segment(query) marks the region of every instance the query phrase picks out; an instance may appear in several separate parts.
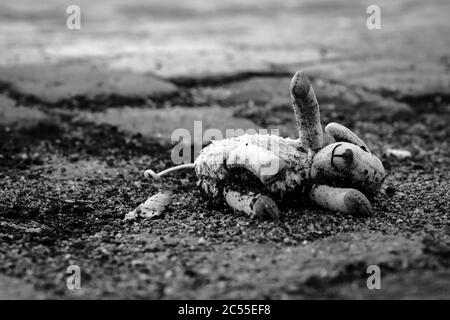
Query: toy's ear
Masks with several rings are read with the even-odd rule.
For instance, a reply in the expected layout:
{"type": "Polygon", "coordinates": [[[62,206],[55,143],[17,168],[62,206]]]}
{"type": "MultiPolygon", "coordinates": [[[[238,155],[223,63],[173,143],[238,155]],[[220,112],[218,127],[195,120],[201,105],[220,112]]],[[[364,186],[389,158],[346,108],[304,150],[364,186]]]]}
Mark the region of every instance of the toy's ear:
{"type": "Polygon", "coordinates": [[[291,98],[294,111],[299,132],[299,137],[301,145],[303,149],[316,151],[322,148],[323,142],[323,135],[320,117],[319,105],[315,93],[305,72],[299,70],[294,76],[291,82],[290,89],[291,98]]]}
{"type": "Polygon", "coordinates": [[[334,123],[329,123],[325,128],[325,132],[329,134],[331,136],[337,141],[335,142],[348,142],[354,144],[358,146],[365,151],[370,152],[371,154],[371,152],[368,147],[356,134],[346,127],[337,123],[332,122],[334,123]]]}

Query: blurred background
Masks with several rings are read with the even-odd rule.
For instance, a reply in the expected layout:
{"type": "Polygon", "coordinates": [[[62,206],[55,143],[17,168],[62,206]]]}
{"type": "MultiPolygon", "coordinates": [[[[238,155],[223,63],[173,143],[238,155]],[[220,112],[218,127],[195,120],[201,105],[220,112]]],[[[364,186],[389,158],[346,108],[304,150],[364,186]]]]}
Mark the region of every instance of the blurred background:
{"type": "MultiPolygon", "coordinates": [[[[366,9],[373,3],[369,1],[281,1],[210,1],[202,0],[180,1],[64,1],[53,0],[42,3],[21,0],[12,2],[4,2],[0,5],[1,28],[2,64],[36,64],[74,59],[88,59],[115,69],[128,69],[138,72],[153,72],[165,77],[225,74],[248,70],[266,71],[293,64],[312,64],[321,60],[330,61],[338,60],[356,63],[364,57],[365,64],[373,64],[383,58],[394,63],[397,69],[403,68],[409,63],[437,63],[445,54],[449,44],[447,19],[448,1],[382,1],[375,3],[381,8],[381,29],[369,30],[366,25],[367,16],[366,9]],[[81,30],[68,30],[66,26],[66,9],[71,5],[77,5],[81,10],[81,30]]],[[[360,74],[365,70],[353,70],[353,74],[360,74]]]]}
{"type": "MultiPolygon", "coordinates": [[[[448,95],[450,59],[448,53],[449,44],[448,1],[380,1],[376,4],[380,9],[380,29],[369,29],[367,25],[369,1],[227,1],[223,2],[202,0],[182,1],[47,1],[43,3],[24,0],[0,3],[0,82],[18,95],[51,104],[66,103],[77,106],[82,99],[82,110],[89,104],[97,105],[95,111],[111,104],[147,105],[164,98],[167,105],[191,106],[225,104],[233,106],[245,104],[244,110],[232,111],[244,117],[269,117],[273,108],[289,109],[288,79],[297,69],[305,69],[312,78],[322,79],[316,85],[324,109],[331,115],[336,105],[358,111],[361,105],[368,105],[363,114],[372,117],[411,112],[410,107],[401,103],[423,99],[432,95],[448,95]],[[67,27],[73,17],[73,11],[65,12],[73,4],[80,9],[80,30],[67,27]],[[272,104],[264,115],[255,115],[252,106],[272,104]],[[356,90],[345,90],[352,85],[356,90]],[[254,79],[244,83],[238,81],[254,79]]],[[[125,120],[117,109],[102,117],[115,124],[128,121],[125,127],[144,127],[142,123],[161,118],[157,115],[140,113],[125,120]]],[[[135,129],[141,132],[167,136],[176,125],[155,127],[135,129]]],[[[216,112],[202,110],[207,126],[223,127],[212,118],[216,112]]],[[[171,110],[179,120],[186,111],[187,122],[192,122],[193,111],[171,110]]],[[[260,119],[258,125],[270,126],[284,123],[279,119],[260,119]]],[[[283,128],[282,134],[294,134],[290,128],[283,128]]],[[[248,123],[238,123],[244,127],[253,126],[248,123]]]]}

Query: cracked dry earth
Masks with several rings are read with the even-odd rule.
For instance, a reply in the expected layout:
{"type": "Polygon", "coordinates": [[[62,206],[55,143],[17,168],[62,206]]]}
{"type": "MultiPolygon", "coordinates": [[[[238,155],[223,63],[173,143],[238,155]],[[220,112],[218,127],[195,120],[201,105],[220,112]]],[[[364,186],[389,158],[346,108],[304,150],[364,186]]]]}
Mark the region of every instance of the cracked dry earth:
{"type": "MultiPolygon", "coordinates": [[[[428,3],[412,1],[382,2],[383,28],[373,33],[365,28],[365,6],[364,2],[285,1],[281,4],[265,0],[250,2],[244,7],[238,0],[223,6],[200,0],[183,4],[130,1],[125,5],[115,1],[80,2],[86,17],[83,29],[76,34],[64,28],[64,1],[48,1],[45,5],[29,2],[0,4],[0,97],[0,298],[119,298],[130,299],[275,298],[450,298],[450,128],[450,85],[448,1],[428,3]],[[166,186],[175,192],[173,205],[158,219],[124,222],[124,215],[157,191],[157,187],[141,175],[149,166],[159,171],[172,165],[170,133],[177,128],[193,129],[193,120],[203,120],[203,128],[278,128],[282,136],[297,136],[288,90],[291,76],[298,69],[305,69],[310,76],[321,106],[322,125],[335,120],[347,126],[362,137],[383,162],[389,175],[374,202],[374,215],[365,219],[324,211],[308,203],[287,202],[280,205],[283,224],[252,220],[223,206],[207,202],[196,187],[194,173],[184,172],[168,177],[166,186]],[[81,268],[81,290],[71,291],[66,288],[66,268],[74,263],[81,268]],[[381,267],[382,290],[367,290],[367,266],[375,264],[381,267]],[[403,160],[387,155],[387,148],[410,150],[412,156],[403,160]]],[[[206,143],[192,134],[194,146],[206,143]]]]}

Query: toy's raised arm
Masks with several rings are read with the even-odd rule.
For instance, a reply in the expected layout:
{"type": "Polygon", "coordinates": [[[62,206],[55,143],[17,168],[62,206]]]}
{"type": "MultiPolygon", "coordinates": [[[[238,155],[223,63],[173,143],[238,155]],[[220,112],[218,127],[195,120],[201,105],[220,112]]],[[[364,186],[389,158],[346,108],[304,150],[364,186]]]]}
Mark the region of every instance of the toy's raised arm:
{"type": "Polygon", "coordinates": [[[316,151],[322,148],[323,140],[323,134],[320,117],[319,105],[313,89],[305,72],[299,70],[294,76],[291,82],[290,90],[293,107],[299,132],[299,138],[303,149],[316,151]]]}

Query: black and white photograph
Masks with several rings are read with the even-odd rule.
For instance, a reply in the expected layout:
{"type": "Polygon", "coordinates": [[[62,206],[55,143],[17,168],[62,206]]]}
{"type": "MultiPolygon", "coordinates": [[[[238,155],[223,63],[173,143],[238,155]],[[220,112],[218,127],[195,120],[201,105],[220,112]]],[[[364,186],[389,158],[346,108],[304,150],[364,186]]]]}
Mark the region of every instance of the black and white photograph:
{"type": "Polygon", "coordinates": [[[197,319],[225,316],[257,316],[268,319],[278,314],[277,301],[322,300],[450,300],[450,0],[362,0],[95,0],[0,0],[0,300],[114,300],[179,301],[165,306],[165,314],[197,319]]]}

